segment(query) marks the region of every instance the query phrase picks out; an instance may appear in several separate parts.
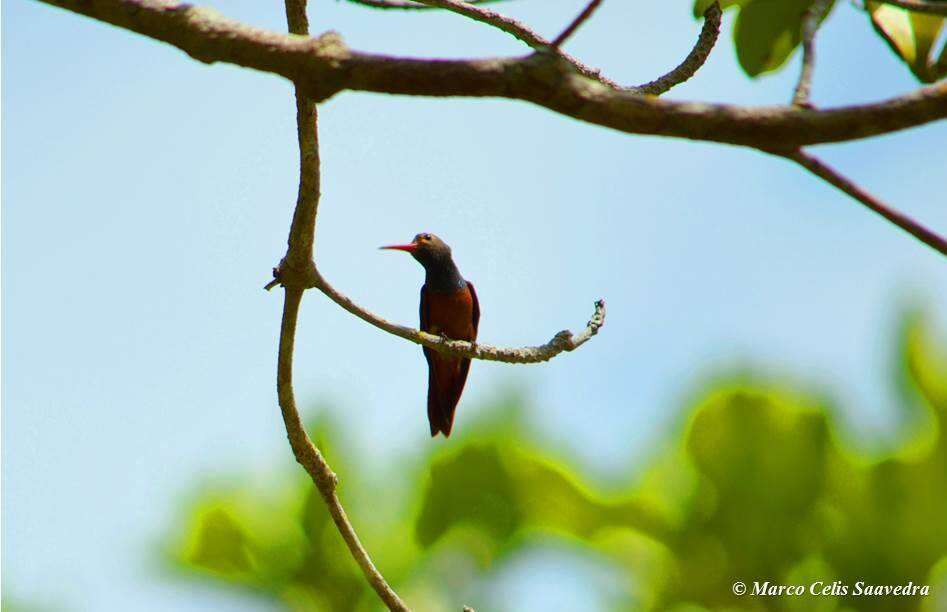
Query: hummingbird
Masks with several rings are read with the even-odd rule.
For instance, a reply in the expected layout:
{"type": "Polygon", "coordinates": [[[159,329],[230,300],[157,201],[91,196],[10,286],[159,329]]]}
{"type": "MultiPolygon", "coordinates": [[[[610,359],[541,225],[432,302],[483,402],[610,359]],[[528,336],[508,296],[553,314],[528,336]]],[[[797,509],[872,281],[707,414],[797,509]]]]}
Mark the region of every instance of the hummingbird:
{"type": "MultiPolygon", "coordinates": [[[[408,244],[384,246],[379,248],[409,252],[425,269],[425,280],[420,292],[420,330],[456,340],[476,341],[480,316],[479,302],[473,284],[463,278],[452,258],[451,248],[435,234],[420,233],[408,244]]],[[[441,354],[430,348],[422,347],[428,366],[427,412],[432,438],[441,433],[446,437],[450,436],[456,408],[464,388],[470,365],[470,359],[441,354]]]]}

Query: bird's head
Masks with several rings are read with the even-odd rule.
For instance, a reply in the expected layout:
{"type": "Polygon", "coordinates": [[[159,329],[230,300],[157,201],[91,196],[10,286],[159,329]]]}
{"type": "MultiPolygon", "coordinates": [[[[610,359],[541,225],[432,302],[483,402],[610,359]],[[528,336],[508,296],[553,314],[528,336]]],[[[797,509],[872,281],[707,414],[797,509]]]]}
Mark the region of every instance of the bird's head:
{"type": "Polygon", "coordinates": [[[404,251],[409,253],[420,263],[426,268],[429,266],[451,261],[451,250],[449,246],[436,235],[429,233],[419,233],[414,238],[411,243],[400,245],[392,245],[380,247],[381,249],[396,250],[404,251]]]}

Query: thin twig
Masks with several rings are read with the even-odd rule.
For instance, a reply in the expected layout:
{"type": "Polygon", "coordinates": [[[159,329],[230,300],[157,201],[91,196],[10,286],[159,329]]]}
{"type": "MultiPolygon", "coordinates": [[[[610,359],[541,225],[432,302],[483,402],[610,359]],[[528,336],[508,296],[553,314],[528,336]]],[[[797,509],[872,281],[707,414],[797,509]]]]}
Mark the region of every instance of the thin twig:
{"type": "Polygon", "coordinates": [[[811,172],[857,200],[874,212],[942,254],[947,255],[947,239],[939,235],[908,216],[890,207],[817,158],[801,150],[779,154],[797,163],[811,172]]]}
{"type": "Polygon", "coordinates": [[[521,22],[491,10],[483,8],[462,0],[415,0],[432,8],[441,8],[461,15],[496,28],[514,37],[540,53],[550,53],[564,60],[581,74],[614,89],[621,89],[620,85],[604,76],[601,72],[586,65],[577,59],[554,47],[551,42],[521,22]]]}
{"type": "Polygon", "coordinates": [[[648,83],[629,89],[635,93],[651,95],[661,95],[675,86],[688,80],[701,68],[706,61],[719,36],[722,13],[719,3],[715,1],[704,12],[704,23],[695,45],[691,51],[679,65],[664,75],[648,83]]]}
{"type": "Polygon", "coordinates": [[[587,20],[588,20],[601,3],[602,0],[591,0],[580,14],[552,41],[550,46],[554,48],[558,48],[587,20]]]}
{"type": "MultiPolygon", "coordinates": [[[[351,3],[377,9],[412,10],[428,10],[438,8],[438,7],[427,6],[410,0],[346,0],[351,3]]],[[[466,0],[470,4],[477,5],[494,3],[503,1],[505,0],[466,0]]]]}
{"type": "MultiPolygon", "coordinates": [[[[719,34],[721,11],[718,3],[714,2],[705,12],[705,22],[696,45],[682,63],[672,71],[654,81],[638,87],[625,87],[603,75],[600,70],[592,68],[560,49],[561,45],[591,16],[601,3],[601,0],[591,0],[582,12],[554,40],[549,41],[521,22],[491,10],[480,8],[473,3],[460,0],[413,0],[430,8],[439,8],[451,11],[496,28],[511,35],[541,53],[551,53],[563,59],[581,74],[615,90],[654,95],[660,95],[674,86],[691,78],[706,60],[719,34]]],[[[389,2],[393,0],[351,0],[357,2],[389,2]]]]}
{"type": "MultiPolygon", "coordinates": [[[[305,287],[291,284],[286,286],[278,352],[277,384],[278,400],[287,434],[295,458],[307,471],[325,502],[333,521],[352,555],[370,584],[390,611],[405,612],[409,610],[378,571],[358,537],[341,504],[336,492],[337,478],[306,432],[296,405],[292,381],[294,347],[299,307],[305,287]]],[[[311,257],[320,191],[320,164],[318,148],[317,116],[316,105],[301,90],[296,89],[297,129],[300,153],[300,180],[298,196],[289,237],[287,254],[282,263],[289,269],[304,269],[312,265],[311,257]]],[[[308,21],[306,15],[306,0],[285,0],[287,19],[290,32],[299,35],[308,35],[308,21]]]]}
{"type": "Polygon", "coordinates": [[[514,37],[535,49],[549,48],[549,42],[520,21],[503,15],[492,10],[483,8],[462,0],[416,0],[420,3],[433,8],[441,8],[464,16],[476,21],[490,25],[514,37]]]}
{"type": "Polygon", "coordinates": [[[876,0],[882,3],[902,8],[910,11],[930,14],[934,14],[947,16],[947,2],[938,2],[919,0],[876,0]]]}
{"type": "Polygon", "coordinates": [[[830,0],[813,0],[802,20],[802,63],[799,78],[795,87],[792,101],[793,105],[809,108],[813,107],[810,102],[811,83],[814,71],[815,61],[815,48],[814,39],[830,0]]]}

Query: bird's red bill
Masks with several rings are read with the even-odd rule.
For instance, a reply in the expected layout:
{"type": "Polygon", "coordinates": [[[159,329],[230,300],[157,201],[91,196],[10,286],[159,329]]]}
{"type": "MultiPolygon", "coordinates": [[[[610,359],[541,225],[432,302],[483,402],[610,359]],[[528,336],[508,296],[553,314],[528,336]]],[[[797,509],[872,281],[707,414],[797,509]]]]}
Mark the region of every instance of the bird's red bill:
{"type": "Polygon", "coordinates": [[[398,250],[408,252],[414,252],[417,248],[417,244],[409,243],[411,244],[397,245],[391,245],[379,247],[380,249],[391,250],[398,250]]]}

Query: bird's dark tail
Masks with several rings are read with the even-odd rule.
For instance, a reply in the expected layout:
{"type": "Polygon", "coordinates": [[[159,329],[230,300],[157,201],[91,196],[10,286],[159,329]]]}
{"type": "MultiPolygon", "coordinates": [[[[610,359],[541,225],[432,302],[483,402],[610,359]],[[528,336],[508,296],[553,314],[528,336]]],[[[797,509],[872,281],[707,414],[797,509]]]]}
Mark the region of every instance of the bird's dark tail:
{"type": "Polygon", "coordinates": [[[470,364],[470,359],[446,359],[434,357],[433,362],[429,370],[429,379],[427,407],[430,429],[432,437],[442,432],[446,438],[450,435],[457,405],[459,401],[464,388],[470,364]]]}

